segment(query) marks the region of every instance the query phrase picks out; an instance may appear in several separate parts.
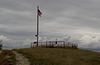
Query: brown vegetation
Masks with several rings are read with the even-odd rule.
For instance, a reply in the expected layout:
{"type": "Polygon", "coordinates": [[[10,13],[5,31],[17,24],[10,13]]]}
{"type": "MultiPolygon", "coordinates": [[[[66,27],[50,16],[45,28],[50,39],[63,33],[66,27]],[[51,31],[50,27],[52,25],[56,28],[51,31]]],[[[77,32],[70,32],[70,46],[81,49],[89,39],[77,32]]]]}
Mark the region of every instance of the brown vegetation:
{"type": "Polygon", "coordinates": [[[38,48],[33,48],[23,49],[15,50],[18,52],[22,54],[26,57],[28,58],[31,63],[31,65],[100,65],[100,53],[89,51],[77,49],[72,49],[58,48],[46,48],[36,47],[38,48]]]}
{"type": "Polygon", "coordinates": [[[10,51],[6,50],[3,50],[1,54],[0,55],[0,65],[16,65],[15,55],[10,51]]]}

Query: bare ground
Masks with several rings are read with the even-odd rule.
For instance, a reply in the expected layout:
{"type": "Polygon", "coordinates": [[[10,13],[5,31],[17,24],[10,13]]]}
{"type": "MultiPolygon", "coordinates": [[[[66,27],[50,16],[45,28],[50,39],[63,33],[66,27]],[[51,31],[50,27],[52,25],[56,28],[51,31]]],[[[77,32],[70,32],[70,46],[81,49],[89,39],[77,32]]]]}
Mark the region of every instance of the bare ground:
{"type": "Polygon", "coordinates": [[[30,63],[28,59],[23,56],[23,55],[18,53],[15,51],[12,52],[16,55],[17,64],[16,62],[16,65],[30,65],[30,63]]]}

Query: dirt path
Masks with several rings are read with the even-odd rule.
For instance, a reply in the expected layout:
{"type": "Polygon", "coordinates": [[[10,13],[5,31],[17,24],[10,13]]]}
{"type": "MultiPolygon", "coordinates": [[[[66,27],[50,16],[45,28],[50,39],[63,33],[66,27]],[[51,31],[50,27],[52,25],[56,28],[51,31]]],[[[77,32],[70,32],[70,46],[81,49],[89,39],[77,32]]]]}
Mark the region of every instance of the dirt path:
{"type": "Polygon", "coordinates": [[[14,55],[15,53],[16,55],[17,64],[15,65],[30,65],[30,63],[27,58],[26,58],[21,54],[20,54],[15,51],[13,51],[14,55]]]}

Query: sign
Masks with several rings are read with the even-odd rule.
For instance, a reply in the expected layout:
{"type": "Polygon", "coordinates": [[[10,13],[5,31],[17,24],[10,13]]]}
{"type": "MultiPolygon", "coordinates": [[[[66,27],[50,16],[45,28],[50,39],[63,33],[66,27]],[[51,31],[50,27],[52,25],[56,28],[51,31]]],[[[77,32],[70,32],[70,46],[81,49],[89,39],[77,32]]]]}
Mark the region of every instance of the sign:
{"type": "Polygon", "coordinates": [[[37,42],[34,42],[34,44],[37,44],[37,42]]]}

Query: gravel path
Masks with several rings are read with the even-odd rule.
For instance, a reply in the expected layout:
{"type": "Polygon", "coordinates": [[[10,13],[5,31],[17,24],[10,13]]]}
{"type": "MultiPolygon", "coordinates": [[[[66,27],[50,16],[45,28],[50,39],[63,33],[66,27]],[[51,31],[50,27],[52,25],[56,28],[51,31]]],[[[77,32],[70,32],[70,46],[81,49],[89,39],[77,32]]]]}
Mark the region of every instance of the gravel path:
{"type": "Polygon", "coordinates": [[[26,58],[21,54],[20,54],[15,51],[12,52],[15,54],[16,54],[16,58],[17,62],[16,65],[30,65],[30,63],[27,58],[26,58]]]}

